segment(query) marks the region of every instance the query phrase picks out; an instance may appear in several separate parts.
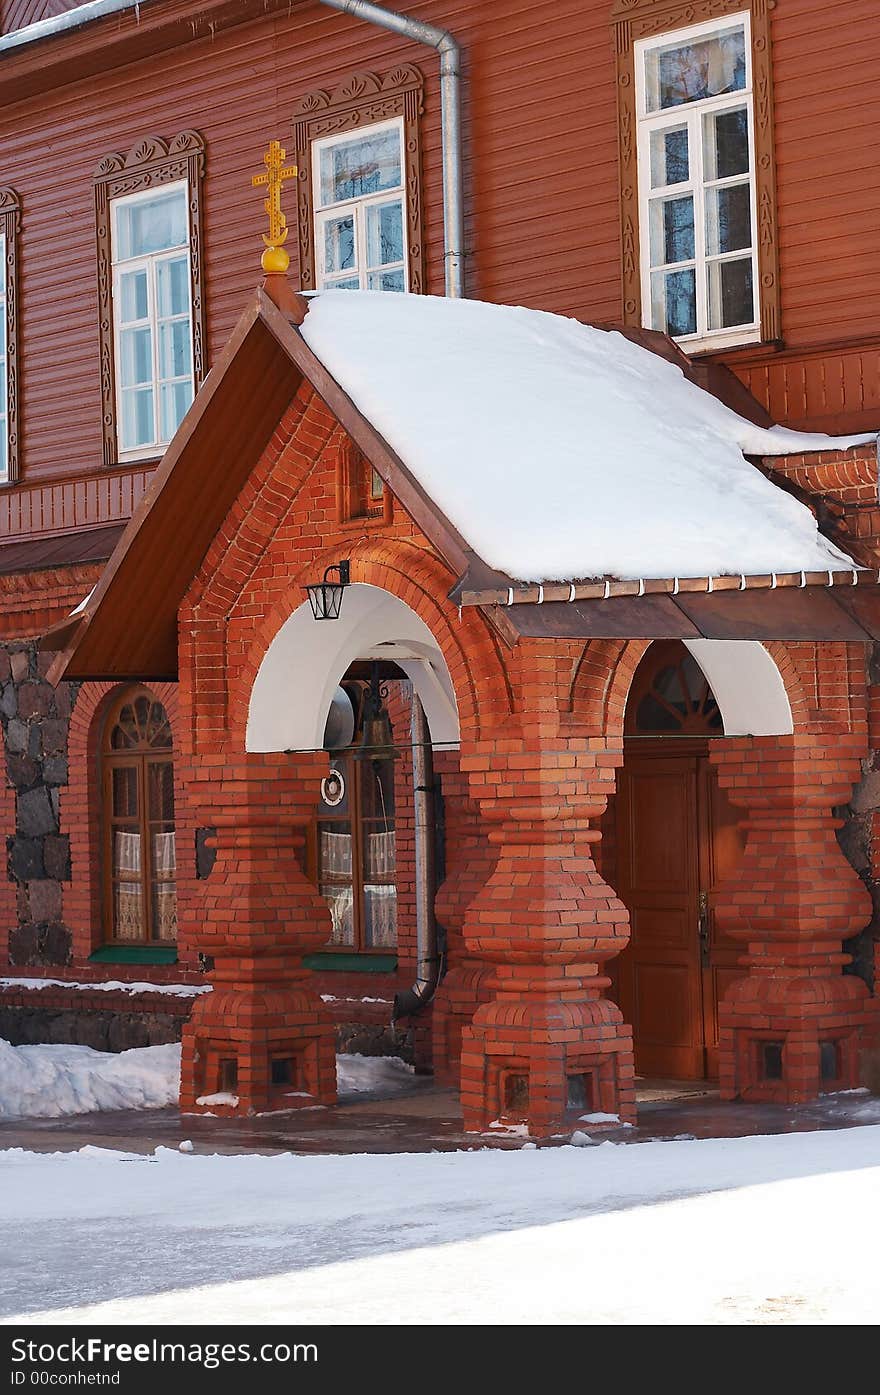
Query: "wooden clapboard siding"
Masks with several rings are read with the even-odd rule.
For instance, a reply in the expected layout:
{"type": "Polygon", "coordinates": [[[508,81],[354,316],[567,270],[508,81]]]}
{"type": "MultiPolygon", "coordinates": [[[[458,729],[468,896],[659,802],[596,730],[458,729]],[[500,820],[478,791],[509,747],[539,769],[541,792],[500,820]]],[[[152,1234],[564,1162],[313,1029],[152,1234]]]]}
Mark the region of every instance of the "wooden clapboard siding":
{"type": "MultiPolygon", "coordinates": [[[[41,63],[18,50],[0,62],[0,91],[10,100],[0,113],[0,180],[21,194],[22,484],[4,491],[0,527],[33,517],[43,529],[109,521],[128,508],[144,469],[117,472],[118,484],[78,505],[74,478],[102,474],[93,191],[93,170],[105,153],[128,150],[144,133],[170,137],[188,127],[206,140],[205,239],[209,363],[215,359],[259,276],[261,198],[249,186],[267,139],[277,135],[291,147],[293,106],[313,89],[330,89],[355,69],[389,70],[398,63],[416,64],[424,75],[423,201],[428,289],[443,291],[441,164],[438,65],[434,52],[306,0],[289,5],[280,1],[151,0],[139,18],[121,14],[43,45],[41,63]],[[91,76],[89,53],[104,35],[106,71],[91,76]],[[51,78],[63,56],[66,75],[90,73],[66,84],[51,78]]],[[[408,11],[453,31],[463,48],[467,274],[469,294],[601,321],[619,319],[621,297],[615,80],[610,38],[611,0],[559,0],[551,7],[514,0],[409,0],[408,11]]],[[[785,0],[772,11],[784,353],[767,346],[721,355],[776,418],[795,424],[847,430],[878,423],[880,341],[880,169],[873,150],[880,125],[875,71],[880,51],[880,7],[875,0],[785,0]]]]}
{"type": "Polygon", "coordinates": [[[806,345],[876,333],[880,322],[880,163],[875,156],[880,113],[877,67],[880,56],[880,5],[871,0],[787,0],[772,13],[783,330],[787,346],[806,345]]]}

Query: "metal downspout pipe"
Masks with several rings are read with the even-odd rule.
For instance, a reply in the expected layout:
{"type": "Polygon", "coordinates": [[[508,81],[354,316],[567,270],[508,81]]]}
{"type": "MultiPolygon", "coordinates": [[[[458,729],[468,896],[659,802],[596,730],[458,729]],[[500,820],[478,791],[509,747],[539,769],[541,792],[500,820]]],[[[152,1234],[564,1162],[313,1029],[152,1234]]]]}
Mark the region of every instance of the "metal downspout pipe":
{"type": "Polygon", "coordinates": [[[445,294],[452,299],[464,296],[463,239],[463,216],[460,49],[458,43],[449,32],[412,17],[389,10],[368,0],[318,0],[323,4],[437,49],[440,58],[444,229],[445,294]]]}
{"type": "Polygon", "coordinates": [[[415,886],[417,953],[417,976],[413,986],[395,995],[391,1022],[420,1013],[433,997],[441,977],[442,957],[439,951],[437,927],[434,912],[434,898],[436,890],[436,851],[434,818],[435,802],[433,760],[430,734],[423,706],[417,694],[413,690],[411,712],[411,736],[414,806],[415,886]]]}

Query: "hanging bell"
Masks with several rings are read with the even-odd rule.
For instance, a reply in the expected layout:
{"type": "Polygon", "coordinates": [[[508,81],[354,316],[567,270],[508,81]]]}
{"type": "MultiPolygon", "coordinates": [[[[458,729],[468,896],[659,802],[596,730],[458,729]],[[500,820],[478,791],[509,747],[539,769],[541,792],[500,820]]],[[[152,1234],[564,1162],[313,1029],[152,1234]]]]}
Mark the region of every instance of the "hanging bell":
{"type": "Polygon", "coordinates": [[[373,664],[370,688],[366,697],[362,736],[359,748],[353,758],[360,761],[393,761],[399,759],[399,754],[394,745],[393,729],[390,716],[384,702],[378,676],[378,664],[373,664]]]}

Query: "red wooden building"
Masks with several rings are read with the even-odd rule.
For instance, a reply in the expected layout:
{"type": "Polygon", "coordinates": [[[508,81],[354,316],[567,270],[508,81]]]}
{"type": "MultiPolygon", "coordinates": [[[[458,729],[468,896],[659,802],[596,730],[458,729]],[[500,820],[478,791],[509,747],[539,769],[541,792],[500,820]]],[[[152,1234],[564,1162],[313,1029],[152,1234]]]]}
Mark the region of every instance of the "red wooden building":
{"type": "MultiPolygon", "coordinates": [[[[239,1112],[333,1097],[333,1032],[388,1028],[394,997],[422,1064],[461,1084],[467,1125],[522,1118],[540,1135],[591,1111],[632,1116],[634,1063],[640,1074],[719,1078],[724,1095],[794,1100],[855,1084],[876,1032],[873,949],[878,490],[877,175],[869,148],[880,18],[868,0],[839,9],[819,0],[600,0],[544,6],[441,0],[412,5],[414,20],[371,4],[98,0],[88,7],[6,5],[0,42],[5,324],[5,456],[0,501],[0,701],[8,776],[0,795],[9,859],[0,902],[9,947],[0,996],[0,1031],[16,1040],[78,1038],[111,1047],[185,1035],[183,1104],[223,1094],[239,1112]],[[606,341],[630,355],[618,411],[620,446],[558,427],[570,407],[539,348],[522,398],[535,469],[527,488],[487,446],[483,460],[520,526],[551,545],[543,501],[570,486],[557,448],[582,449],[585,486],[567,511],[572,551],[526,560],[489,539],[462,472],[429,470],[421,445],[442,440],[451,416],[427,393],[422,440],[397,434],[420,381],[445,382],[427,317],[400,366],[399,402],[380,400],[367,372],[397,322],[366,296],[360,374],[321,337],[337,288],[516,304],[625,332],[606,341]],[[730,406],[740,426],[715,513],[685,527],[689,493],[626,494],[603,534],[589,532],[604,477],[626,481],[636,387],[659,373],[702,422],[730,406]],[[263,198],[250,184],[271,139],[288,150],[289,273],[277,253],[257,269],[263,198]],[[303,590],[346,563],[338,619],[315,621],[303,590]],[[786,509],[802,541],[757,553],[748,538],[786,509]],[[649,538],[651,525],[678,548],[603,553],[602,537],[649,538]],[[766,433],[771,423],[858,443],[766,433]]],[[[478,357],[466,389],[491,402],[494,381],[523,368],[478,357]]],[[[672,431],[674,458],[708,480],[712,450],[672,431]]]]}

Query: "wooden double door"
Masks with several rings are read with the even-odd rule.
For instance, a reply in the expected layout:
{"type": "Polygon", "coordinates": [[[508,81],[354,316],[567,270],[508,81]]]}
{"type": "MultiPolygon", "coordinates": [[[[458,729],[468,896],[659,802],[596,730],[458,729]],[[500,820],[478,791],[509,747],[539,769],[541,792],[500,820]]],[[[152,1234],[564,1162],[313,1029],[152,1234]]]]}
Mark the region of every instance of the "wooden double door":
{"type": "Polygon", "coordinates": [[[711,889],[734,868],[744,843],[735,812],[718,785],[708,759],[706,743],[682,738],[635,738],[628,739],[617,801],[617,890],[631,914],[632,939],[616,962],[617,1000],[634,1033],[636,1069],[640,1075],[678,1079],[714,1078],[718,1071],[717,1005],[733,980],[742,972],[737,963],[743,950],[717,930],[709,901],[711,889]]]}

